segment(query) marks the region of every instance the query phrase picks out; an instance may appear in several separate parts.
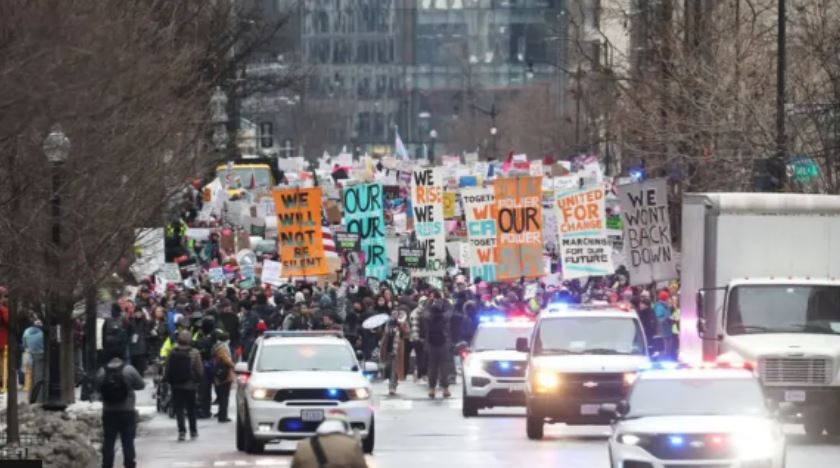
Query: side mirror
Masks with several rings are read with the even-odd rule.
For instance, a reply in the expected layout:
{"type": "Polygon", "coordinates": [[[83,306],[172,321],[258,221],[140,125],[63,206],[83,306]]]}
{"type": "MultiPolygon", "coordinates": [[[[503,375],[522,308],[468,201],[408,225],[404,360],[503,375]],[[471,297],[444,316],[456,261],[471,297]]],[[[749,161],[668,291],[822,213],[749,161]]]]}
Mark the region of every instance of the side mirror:
{"type": "Polygon", "coordinates": [[[368,361],[364,363],[363,368],[363,372],[366,373],[376,373],[379,371],[379,367],[377,363],[368,361]]]}
{"type": "Polygon", "coordinates": [[[706,331],[706,327],[704,311],[705,297],[705,292],[701,290],[696,293],[695,299],[696,303],[697,325],[697,329],[698,335],[701,339],[705,337],[706,331]]]}
{"type": "Polygon", "coordinates": [[[526,353],[530,352],[529,351],[528,339],[523,337],[521,337],[516,339],[516,351],[526,353]]]}
{"type": "Polygon", "coordinates": [[[247,362],[241,361],[243,362],[237,362],[234,367],[234,372],[237,374],[246,374],[250,373],[247,362]]]}

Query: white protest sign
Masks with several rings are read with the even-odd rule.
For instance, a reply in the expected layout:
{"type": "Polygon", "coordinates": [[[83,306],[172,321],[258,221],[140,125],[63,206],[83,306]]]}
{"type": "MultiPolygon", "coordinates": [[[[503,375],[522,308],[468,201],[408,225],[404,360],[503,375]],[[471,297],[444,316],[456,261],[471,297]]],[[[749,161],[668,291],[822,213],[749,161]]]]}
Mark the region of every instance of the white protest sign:
{"type": "Polygon", "coordinates": [[[465,261],[462,266],[469,267],[471,281],[480,278],[484,281],[491,282],[496,280],[497,272],[498,252],[496,248],[497,236],[497,209],[494,188],[487,187],[462,189],[462,201],[464,209],[468,242],[468,250],[465,261]]]}
{"type": "Polygon", "coordinates": [[[136,245],[138,252],[137,258],[131,268],[131,272],[138,279],[150,276],[163,267],[165,260],[165,236],[163,228],[135,229],[136,245]]]}
{"type": "Polygon", "coordinates": [[[262,269],[261,282],[265,284],[270,284],[276,286],[281,285],[285,283],[281,276],[282,270],[282,264],[275,261],[267,260],[263,262],[262,269]]]}
{"type": "Polygon", "coordinates": [[[612,274],[614,269],[611,259],[612,245],[606,233],[605,199],[604,188],[600,186],[568,192],[557,192],[555,206],[564,279],[569,279],[590,276],[600,276],[612,274]]]}
{"type": "Polygon", "coordinates": [[[199,241],[207,241],[210,236],[211,230],[207,228],[188,228],[186,231],[186,238],[199,241]]]}
{"type": "Polygon", "coordinates": [[[426,252],[426,268],[413,271],[415,276],[425,277],[434,276],[444,276],[446,263],[446,233],[444,227],[444,213],[443,209],[444,187],[444,169],[439,167],[417,169],[412,173],[411,190],[411,195],[415,233],[417,239],[426,252]]]}
{"type": "Polygon", "coordinates": [[[174,263],[165,263],[158,274],[168,283],[181,283],[183,279],[179,268],[178,264],[174,263]]]}
{"type": "Polygon", "coordinates": [[[624,232],[624,254],[627,261],[625,265],[630,275],[631,285],[647,284],[677,278],[676,265],[676,257],[671,240],[667,185],[666,179],[662,178],[632,184],[622,185],[618,188],[624,232]]]}
{"type": "Polygon", "coordinates": [[[213,283],[225,283],[225,278],[224,271],[222,267],[209,268],[208,274],[209,280],[213,283]]]}

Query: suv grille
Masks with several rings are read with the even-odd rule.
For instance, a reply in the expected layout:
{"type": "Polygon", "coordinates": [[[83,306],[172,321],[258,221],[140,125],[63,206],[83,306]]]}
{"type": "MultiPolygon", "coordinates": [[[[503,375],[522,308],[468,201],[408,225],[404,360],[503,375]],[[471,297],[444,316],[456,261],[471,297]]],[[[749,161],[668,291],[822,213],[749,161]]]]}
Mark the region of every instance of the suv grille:
{"type": "Polygon", "coordinates": [[[773,357],[769,358],[762,358],[759,362],[759,373],[764,384],[789,384],[822,385],[830,383],[832,371],[832,366],[828,358],[792,358],[773,357]]]}
{"type": "Polygon", "coordinates": [[[483,365],[486,372],[495,377],[504,377],[513,378],[515,377],[524,378],[526,373],[527,367],[526,361],[488,361],[483,365]]]}
{"type": "MultiPolygon", "coordinates": [[[[665,460],[715,460],[728,459],[736,456],[735,450],[728,436],[713,434],[657,434],[643,437],[640,446],[656,457],[665,460]],[[678,437],[681,442],[680,446],[675,446],[671,440],[678,437]],[[718,443],[712,443],[712,437],[719,439],[718,443]]],[[[716,464],[699,466],[722,466],[716,464]]],[[[698,465],[690,465],[693,467],[698,465]]]]}
{"type": "Polygon", "coordinates": [[[623,373],[568,373],[566,374],[560,374],[561,383],[564,395],[573,396],[579,396],[589,398],[621,398],[625,396],[626,390],[623,373]]]}
{"type": "Polygon", "coordinates": [[[295,400],[338,401],[345,402],[350,399],[346,391],[342,389],[284,389],[277,391],[274,397],[274,401],[281,402],[295,400]]]}

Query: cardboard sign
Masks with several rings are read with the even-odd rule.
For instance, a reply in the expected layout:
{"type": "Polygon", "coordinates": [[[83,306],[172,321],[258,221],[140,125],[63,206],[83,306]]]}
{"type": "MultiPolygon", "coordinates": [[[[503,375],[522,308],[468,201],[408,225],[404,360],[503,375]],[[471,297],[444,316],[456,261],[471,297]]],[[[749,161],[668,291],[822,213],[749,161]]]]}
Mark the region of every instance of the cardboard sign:
{"type": "Polygon", "coordinates": [[[323,243],[321,225],[321,211],[322,193],[320,188],[307,188],[275,189],[271,192],[274,198],[278,222],[278,250],[282,264],[282,273],[284,277],[302,277],[326,275],[328,271],[323,243]]]}
{"type": "Polygon", "coordinates": [[[664,178],[619,186],[618,194],[624,225],[624,254],[626,258],[626,267],[630,275],[630,285],[646,284],[677,278],[676,259],[671,240],[667,186],[667,182],[664,178]]]}
{"type": "Polygon", "coordinates": [[[446,252],[445,248],[446,234],[444,227],[444,211],[443,207],[444,199],[444,174],[442,168],[422,168],[414,171],[412,175],[411,196],[415,233],[416,237],[426,252],[426,268],[414,272],[416,276],[426,277],[433,276],[444,276],[446,264],[446,252]]]}
{"type": "Polygon", "coordinates": [[[379,184],[360,184],[343,188],[344,223],[347,232],[356,234],[360,237],[361,250],[364,254],[365,267],[364,272],[365,276],[381,279],[387,278],[389,265],[385,249],[385,232],[383,186],[379,184]]]}
{"type": "Polygon", "coordinates": [[[590,276],[600,276],[612,274],[614,270],[611,259],[612,248],[606,232],[605,193],[603,187],[599,185],[591,188],[556,194],[556,202],[555,207],[558,233],[561,246],[560,251],[564,278],[569,279],[590,276]]]}
{"type": "Polygon", "coordinates": [[[442,290],[444,285],[443,284],[443,279],[439,277],[430,277],[426,279],[426,281],[431,288],[438,290],[442,290]]]}
{"type": "Polygon", "coordinates": [[[284,284],[285,282],[282,278],[282,263],[275,261],[265,260],[262,265],[262,269],[260,281],[265,284],[270,284],[276,286],[284,284]]]}
{"type": "Polygon", "coordinates": [[[359,234],[346,232],[336,232],[333,237],[336,248],[338,252],[361,251],[361,243],[359,234]]]}
{"type": "Polygon", "coordinates": [[[497,207],[497,235],[498,257],[497,279],[510,281],[522,278],[537,278],[543,275],[542,256],[543,245],[542,230],[541,177],[516,177],[518,178],[497,179],[494,184],[497,207]]]}
{"type": "Polygon", "coordinates": [[[470,277],[473,282],[479,279],[488,282],[496,281],[496,266],[498,262],[498,252],[496,247],[497,237],[497,213],[494,189],[490,188],[473,188],[462,190],[462,201],[464,205],[467,235],[468,236],[467,253],[463,266],[468,267],[470,271],[470,277]]]}
{"type": "Polygon", "coordinates": [[[240,277],[244,280],[251,280],[255,279],[255,264],[242,264],[240,267],[240,277]]]}
{"type": "Polygon", "coordinates": [[[422,248],[400,247],[398,257],[398,265],[403,268],[420,269],[425,268],[426,264],[425,250],[422,248]]]}

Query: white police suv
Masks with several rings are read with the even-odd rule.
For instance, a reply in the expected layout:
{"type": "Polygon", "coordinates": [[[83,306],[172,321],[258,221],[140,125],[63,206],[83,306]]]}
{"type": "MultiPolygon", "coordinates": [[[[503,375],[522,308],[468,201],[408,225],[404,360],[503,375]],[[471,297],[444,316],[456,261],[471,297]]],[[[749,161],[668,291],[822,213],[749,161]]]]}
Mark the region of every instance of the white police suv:
{"type": "Polygon", "coordinates": [[[785,466],[785,439],[781,428],[768,408],[760,385],[752,372],[742,369],[700,369],[668,368],[641,372],[627,399],[616,406],[606,404],[601,411],[614,414],[613,434],[609,441],[609,455],[612,468],[669,468],[692,467],[761,468],[781,468],[785,466]]]}
{"type": "Polygon", "coordinates": [[[462,413],[464,417],[476,416],[479,409],[500,406],[525,406],[525,377],[527,366],[527,353],[516,351],[517,338],[529,337],[534,325],[533,320],[525,317],[508,318],[503,315],[480,316],[480,322],[469,348],[463,349],[463,394],[462,413]]]}
{"type": "Polygon", "coordinates": [[[600,414],[601,403],[617,403],[625,398],[639,368],[650,365],[647,346],[641,324],[636,313],[607,306],[578,305],[546,310],[540,314],[534,328],[530,342],[524,338],[517,339],[517,350],[528,353],[526,385],[526,431],[529,439],[542,439],[545,423],[586,424],[609,424],[610,419],[600,414]]]}
{"type": "Polygon", "coordinates": [[[371,402],[371,386],[363,371],[371,372],[376,365],[368,362],[363,370],[350,344],[339,333],[321,332],[267,332],[255,345],[248,362],[237,363],[235,369],[238,376],[236,436],[237,449],[250,453],[261,453],[267,443],[300,439],[314,435],[317,428],[330,411],[340,410],[347,414],[352,428],[361,436],[364,452],[373,452],[375,432],[374,415],[371,402]]]}

